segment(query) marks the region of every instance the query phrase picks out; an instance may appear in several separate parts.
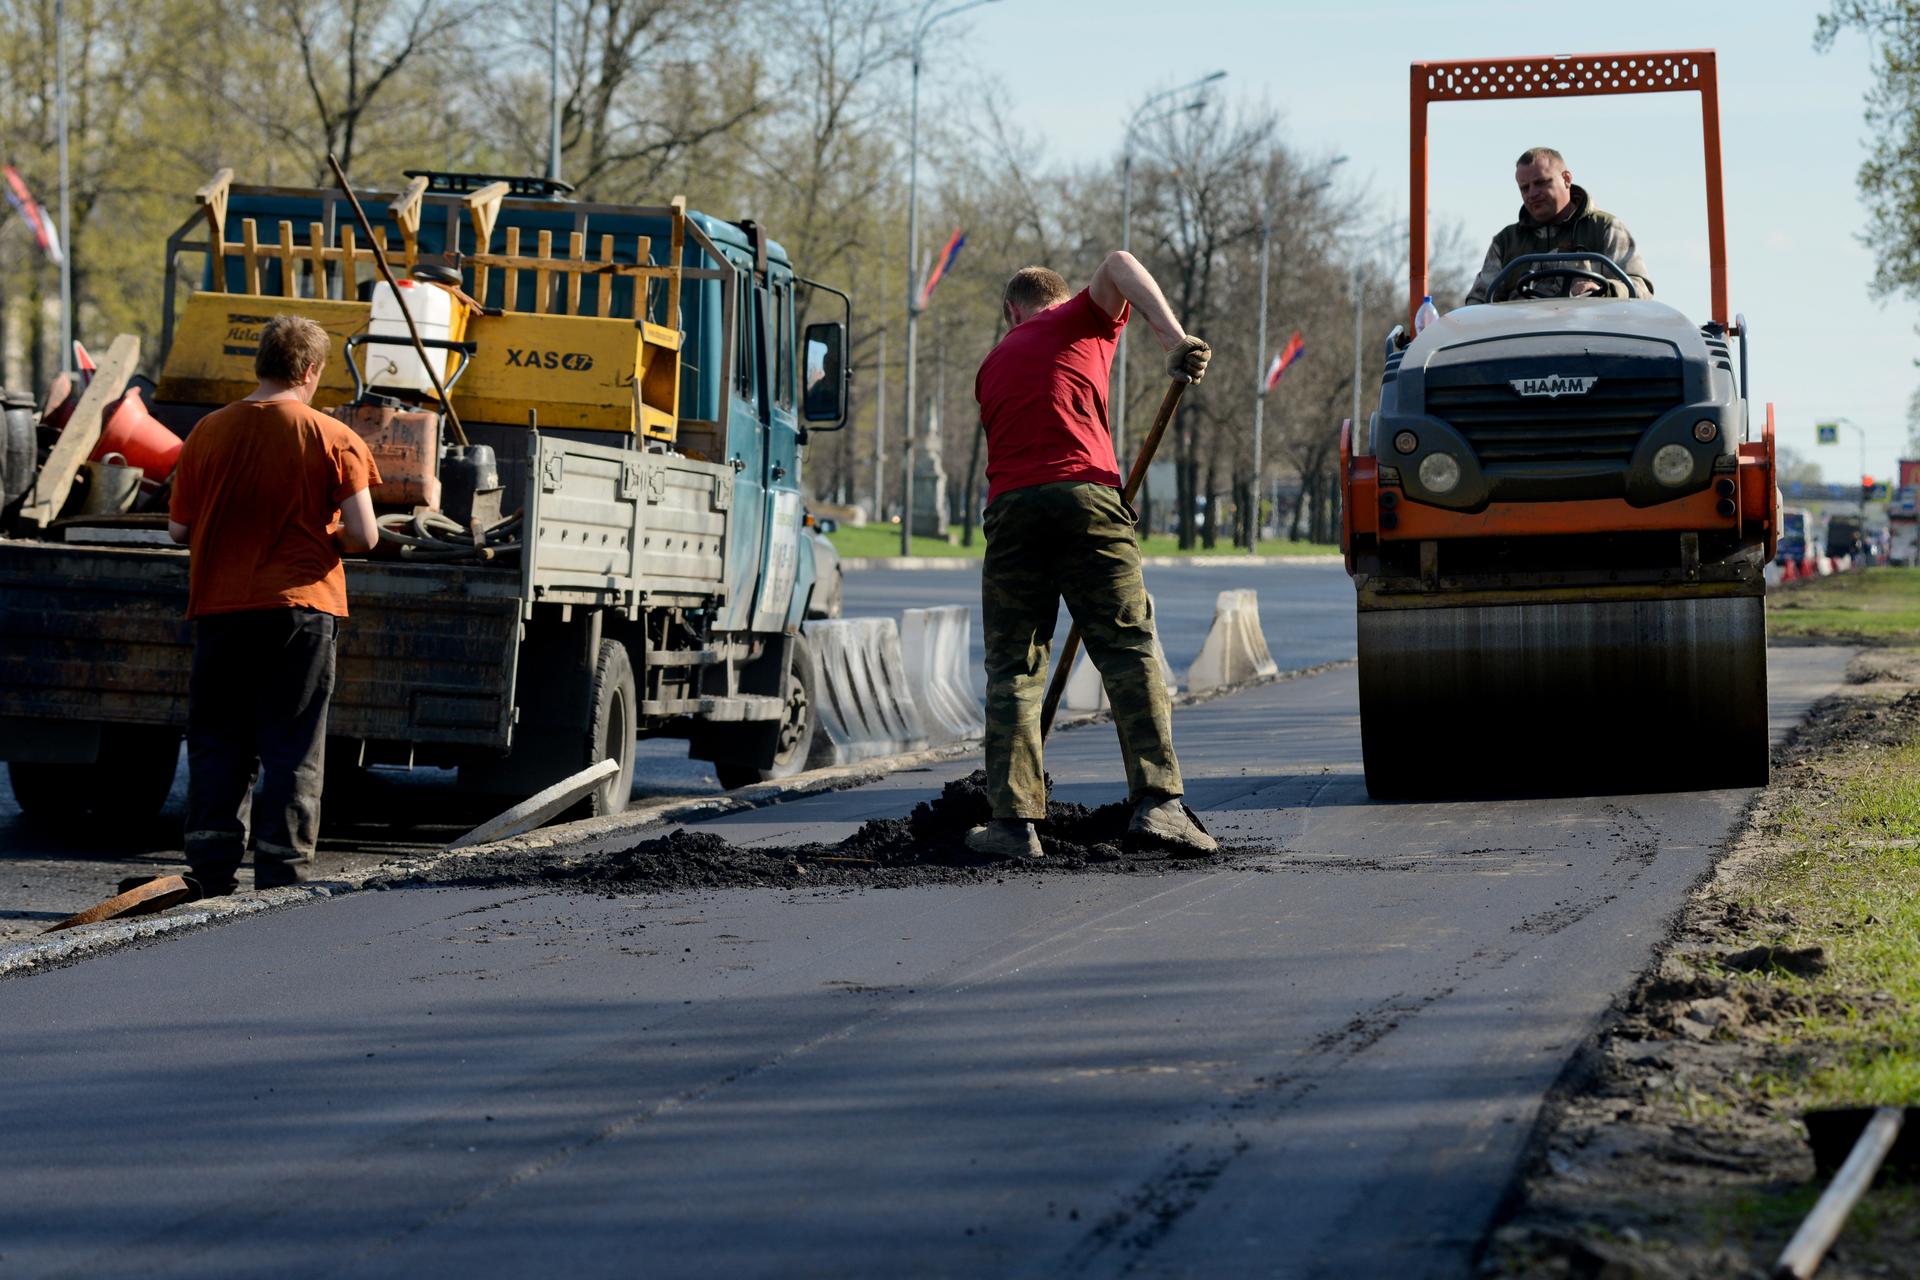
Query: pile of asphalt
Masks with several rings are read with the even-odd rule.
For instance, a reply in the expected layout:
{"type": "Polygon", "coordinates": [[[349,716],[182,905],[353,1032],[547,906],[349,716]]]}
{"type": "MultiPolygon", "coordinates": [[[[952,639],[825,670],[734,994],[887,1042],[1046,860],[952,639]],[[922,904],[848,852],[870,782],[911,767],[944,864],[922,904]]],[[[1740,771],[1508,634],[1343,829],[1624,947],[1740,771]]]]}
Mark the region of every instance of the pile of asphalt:
{"type": "Polygon", "coordinates": [[[369,882],[369,889],[421,884],[472,886],[542,886],[625,892],[666,892],[729,887],[827,885],[888,887],[991,881],[1013,874],[1157,873],[1217,860],[1175,855],[1156,847],[1135,847],[1123,838],[1132,807],[1124,800],[1090,809],[1078,804],[1051,802],[1041,834],[1045,857],[1014,862],[985,858],[965,848],[965,833],[991,816],[982,770],[947,783],[937,798],[918,804],[908,817],[870,820],[840,843],[790,846],[736,845],[711,832],[682,828],[623,849],[576,857],[482,852],[418,872],[369,882]]]}

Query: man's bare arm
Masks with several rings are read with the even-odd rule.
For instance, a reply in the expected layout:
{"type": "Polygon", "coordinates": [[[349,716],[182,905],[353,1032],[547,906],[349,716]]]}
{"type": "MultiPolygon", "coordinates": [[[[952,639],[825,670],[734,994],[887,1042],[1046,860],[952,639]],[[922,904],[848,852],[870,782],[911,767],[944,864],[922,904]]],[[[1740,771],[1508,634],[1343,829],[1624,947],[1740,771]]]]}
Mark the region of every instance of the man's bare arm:
{"type": "Polygon", "coordinates": [[[341,526],[334,531],[334,539],[344,553],[358,553],[370,550],[379,542],[379,532],[369,489],[362,489],[345,500],[340,508],[341,526]]]}
{"type": "Polygon", "coordinates": [[[1161,290],[1147,269],[1127,251],[1113,251],[1107,255],[1095,272],[1089,285],[1089,292],[1094,303],[1110,316],[1118,316],[1124,304],[1131,304],[1152,330],[1164,349],[1170,350],[1181,342],[1186,335],[1183,327],[1172,311],[1161,290]]]}

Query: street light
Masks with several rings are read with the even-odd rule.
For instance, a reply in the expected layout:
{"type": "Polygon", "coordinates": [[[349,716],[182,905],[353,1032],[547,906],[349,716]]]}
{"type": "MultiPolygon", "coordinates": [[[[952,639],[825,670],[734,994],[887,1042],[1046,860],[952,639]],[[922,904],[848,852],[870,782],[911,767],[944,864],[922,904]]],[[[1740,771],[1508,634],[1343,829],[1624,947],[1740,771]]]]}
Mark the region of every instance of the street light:
{"type": "Polygon", "coordinates": [[[910,555],[913,508],[913,478],[918,304],[916,282],[917,236],[917,139],[918,97],[924,37],[932,27],[947,18],[999,0],[970,0],[935,11],[942,0],[926,0],[916,21],[911,41],[911,77],[909,203],[906,286],[907,305],[903,427],[901,555],[910,555]]]}
{"type": "Polygon", "coordinates": [[[1865,458],[1866,452],[1866,436],[1864,430],[1847,417],[1837,417],[1825,425],[1844,426],[1855,433],[1859,444],[1859,464],[1858,481],[1860,497],[1859,502],[1859,511],[1863,526],[1867,515],[1867,499],[1864,478],[1867,474],[1865,458]]]}
{"type": "MultiPolygon", "coordinates": [[[[1148,111],[1161,102],[1204,87],[1228,75],[1223,68],[1191,82],[1151,96],[1141,103],[1129,119],[1123,141],[1123,188],[1121,250],[1130,251],[1130,211],[1134,141],[1138,131],[1146,125],[1187,110],[1195,110],[1204,104],[1204,97],[1146,118],[1148,111]]],[[[1119,340],[1117,381],[1118,385],[1112,431],[1116,458],[1121,459],[1125,444],[1125,425],[1127,402],[1127,341],[1124,329],[1119,340]]]]}
{"type": "MultiPolygon", "coordinates": [[[[1262,478],[1263,411],[1266,397],[1268,284],[1270,260],[1271,218],[1270,195],[1267,184],[1263,180],[1260,211],[1261,227],[1260,281],[1259,286],[1255,373],[1256,381],[1253,421],[1251,489],[1253,510],[1249,526],[1249,555],[1257,554],[1260,494],[1262,478]]],[[[1317,183],[1300,189],[1303,198],[1333,186],[1331,177],[1323,177],[1317,183]]],[[[1329,170],[1347,161],[1348,156],[1343,154],[1330,159],[1325,167],[1329,170]]]]}
{"type": "Polygon", "coordinates": [[[72,286],[73,245],[70,218],[68,89],[64,7],[62,0],[54,0],[58,165],[59,170],[60,238],[61,347],[60,370],[71,371],[74,367],[74,320],[72,286]]]}

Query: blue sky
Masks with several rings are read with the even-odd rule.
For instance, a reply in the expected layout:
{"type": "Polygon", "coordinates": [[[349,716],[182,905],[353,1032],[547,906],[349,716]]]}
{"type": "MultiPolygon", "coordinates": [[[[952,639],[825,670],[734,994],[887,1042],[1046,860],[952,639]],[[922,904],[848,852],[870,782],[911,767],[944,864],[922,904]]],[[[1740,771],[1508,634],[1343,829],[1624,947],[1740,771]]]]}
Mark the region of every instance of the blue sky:
{"type": "MultiPolygon", "coordinates": [[[[1732,308],[1747,317],[1752,335],[1752,395],[1775,403],[1781,442],[1822,463],[1830,480],[1850,482],[1860,462],[1850,432],[1839,447],[1816,447],[1813,423],[1843,416],[1866,429],[1868,473],[1886,478],[1907,436],[1906,404],[1920,377],[1919,309],[1902,299],[1881,305],[1868,295],[1873,259],[1856,238],[1865,221],[1854,184],[1866,137],[1861,108],[1872,61],[1863,38],[1845,35],[1828,55],[1814,53],[1811,36],[1822,5],[1763,0],[1732,7],[1620,0],[1593,6],[1498,3],[1148,3],[1143,0],[1003,0],[951,20],[963,34],[964,62],[999,79],[1028,127],[1046,139],[1053,159],[1079,163],[1114,155],[1127,116],[1146,95],[1222,68],[1230,75],[1213,89],[1234,102],[1270,104],[1282,114],[1290,141],[1310,154],[1347,154],[1342,182],[1367,186],[1377,202],[1376,223],[1406,216],[1407,66],[1413,60],[1699,48],[1718,49],[1732,308]]],[[[1639,242],[1660,296],[1698,321],[1709,315],[1698,96],[1665,94],[1552,102],[1437,105],[1431,121],[1433,218],[1463,225],[1477,259],[1490,235],[1518,212],[1512,160],[1527,145],[1555,145],[1598,205],[1624,218],[1639,242]]]]}

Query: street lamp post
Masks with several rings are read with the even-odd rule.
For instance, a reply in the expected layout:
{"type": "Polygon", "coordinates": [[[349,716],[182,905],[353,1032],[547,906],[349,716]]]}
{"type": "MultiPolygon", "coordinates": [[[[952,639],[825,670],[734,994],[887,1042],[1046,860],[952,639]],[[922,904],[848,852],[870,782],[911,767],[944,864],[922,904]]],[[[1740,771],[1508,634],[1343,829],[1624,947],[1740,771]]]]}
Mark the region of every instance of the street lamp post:
{"type": "Polygon", "coordinates": [[[924,37],[932,27],[947,18],[998,0],[970,0],[935,11],[942,0],[926,0],[915,23],[911,45],[911,88],[909,162],[909,194],[906,293],[907,304],[904,385],[902,481],[902,515],[899,552],[904,556],[910,554],[913,511],[913,478],[917,344],[918,301],[917,294],[917,159],[918,99],[924,37]]]}
{"type": "Polygon", "coordinates": [[[1354,321],[1354,357],[1352,383],[1351,437],[1352,447],[1356,454],[1360,452],[1361,445],[1362,383],[1362,353],[1364,297],[1363,291],[1364,269],[1363,264],[1356,262],[1353,272],[1354,321]]]}
{"type": "Polygon", "coordinates": [[[559,43],[560,29],[559,0],[550,0],[550,75],[549,94],[550,126],[548,179],[557,183],[561,178],[561,131],[559,98],[560,47],[559,43]]]}
{"type": "Polygon", "coordinates": [[[1859,487],[1859,512],[1863,525],[1867,514],[1867,497],[1864,482],[1867,474],[1866,463],[1866,438],[1864,430],[1850,419],[1844,416],[1831,420],[1835,426],[1844,426],[1855,433],[1859,446],[1859,466],[1857,483],[1859,487]]]}
{"type": "MultiPolygon", "coordinates": [[[[1160,113],[1150,118],[1143,118],[1152,107],[1170,98],[1201,89],[1206,85],[1224,78],[1228,72],[1217,70],[1197,80],[1151,96],[1141,103],[1129,119],[1123,141],[1123,175],[1121,249],[1130,252],[1130,212],[1134,142],[1139,128],[1183,111],[1196,109],[1205,103],[1203,97],[1160,113]]],[[[1123,460],[1127,401],[1127,357],[1128,345],[1124,329],[1120,336],[1117,355],[1117,391],[1112,419],[1112,431],[1116,458],[1123,460]]]]}
{"type": "MultiPolygon", "coordinates": [[[[1271,196],[1268,183],[1263,180],[1260,213],[1261,241],[1258,300],[1257,343],[1255,366],[1256,390],[1253,415],[1251,488],[1253,493],[1253,516],[1250,523],[1249,554],[1256,554],[1259,528],[1259,498],[1262,470],[1263,413],[1266,396],[1268,290],[1270,266],[1271,218],[1271,196]]],[[[1323,177],[1317,182],[1301,189],[1303,197],[1331,187],[1332,179],[1323,177]]],[[[1345,162],[1347,157],[1341,154],[1327,163],[1329,169],[1345,162]]]]}
{"type": "Polygon", "coordinates": [[[1260,210],[1261,234],[1256,352],[1254,369],[1256,380],[1252,440],[1252,471],[1249,485],[1252,495],[1253,510],[1249,525],[1248,554],[1256,555],[1260,522],[1259,504],[1261,487],[1264,403],[1267,395],[1266,374],[1267,324],[1271,229],[1270,195],[1264,182],[1260,210]]]}
{"type": "Polygon", "coordinates": [[[70,372],[74,367],[74,324],[71,263],[74,249],[71,231],[70,208],[68,93],[64,5],[62,0],[54,0],[57,142],[59,175],[61,336],[60,370],[70,372]]]}

